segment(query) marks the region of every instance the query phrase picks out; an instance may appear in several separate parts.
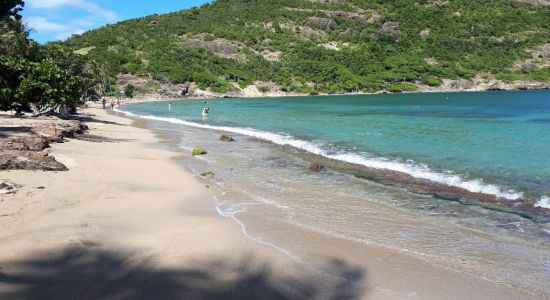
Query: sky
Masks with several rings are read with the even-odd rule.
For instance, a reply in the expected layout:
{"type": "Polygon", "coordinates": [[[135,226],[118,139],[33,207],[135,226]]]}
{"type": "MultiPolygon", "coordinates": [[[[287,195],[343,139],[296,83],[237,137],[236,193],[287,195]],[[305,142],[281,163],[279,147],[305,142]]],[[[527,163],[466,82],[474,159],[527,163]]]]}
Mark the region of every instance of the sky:
{"type": "Polygon", "coordinates": [[[44,43],[50,41],[64,40],[74,34],[80,34],[86,31],[106,25],[129,19],[155,14],[167,13],[198,6],[211,1],[205,0],[25,0],[25,7],[23,13],[23,20],[32,31],[30,36],[39,42],[44,43]]]}

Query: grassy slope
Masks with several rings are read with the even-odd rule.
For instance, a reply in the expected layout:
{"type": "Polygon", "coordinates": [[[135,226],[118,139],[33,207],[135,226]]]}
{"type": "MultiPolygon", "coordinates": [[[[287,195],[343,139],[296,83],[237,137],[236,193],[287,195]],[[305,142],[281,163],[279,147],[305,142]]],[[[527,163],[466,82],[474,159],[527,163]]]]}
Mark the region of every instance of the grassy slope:
{"type": "Polygon", "coordinates": [[[532,58],[526,50],[538,45],[550,43],[550,7],[535,6],[511,0],[472,1],[468,0],[430,1],[397,0],[393,1],[369,0],[348,0],[335,4],[316,3],[308,0],[218,0],[214,4],[161,16],[155,15],[111,25],[69,39],[64,45],[74,50],[85,49],[87,58],[110,64],[112,74],[128,72],[138,75],[151,75],[157,79],[168,79],[174,82],[197,82],[202,88],[209,87],[216,91],[225,91],[231,88],[230,81],[235,81],[243,87],[257,80],[273,80],[285,90],[303,92],[340,92],[415,89],[406,82],[418,81],[436,86],[444,79],[470,78],[479,73],[489,73],[504,78],[550,81],[550,68],[532,71],[510,71],[515,61],[532,58]],[[183,46],[182,36],[191,37],[203,33],[203,39],[224,38],[239,46],[241,57],[237,59],[223,58],[192,45],[183,46]],[[373,14],[381,16],[378,21],[362,24],[345,17],[331,17],[337,24],[331,28],[308,25],[308,17],[326,17],[326,11],[360,12],[368,20],[373,14]],[[388,21],[399,22],[400,41],[396,43],[397,35],[380,32],[382,24],[388,21]],[[305,26],[326,32],[326,36],[305,38],[298,28],[305,26]],[[281,51],[281,59],[277,62],[268,62],[259,53],[266,51],[281,51]],[[340,51],[329,50],[319,46],[329,42],[339,43],[340,51]],[[419,32],[430,28],[429,36],[422,38],[419,32]],[[434,65],[426,63],[428,57],[438,63],[434,65]],[[157,26],[147,26],[152,21],[158,21],[157,26]]]}

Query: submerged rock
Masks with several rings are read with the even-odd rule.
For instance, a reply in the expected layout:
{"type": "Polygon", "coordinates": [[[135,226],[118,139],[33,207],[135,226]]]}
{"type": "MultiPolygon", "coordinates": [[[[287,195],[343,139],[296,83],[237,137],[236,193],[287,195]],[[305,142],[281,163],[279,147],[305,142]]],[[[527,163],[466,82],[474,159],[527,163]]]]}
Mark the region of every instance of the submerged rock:
{"type": "Polygon", "coordinates": [[[207,172],[203,172],[200,174],[203,178],[204,177],[214,176],[214,173],[211,171],[205,171],[207,172]]]}
{"type": "Polygon", "coordinates": [[[221,135],[219,139],[221,141],[228,142],[232,142],[236,140],[232,137],[224,134],[225,135],[221,135]]]}
{"type": "Polygon", "coordinates": [[[319,163],[315,162],[314,162],[310,164],[309,169],[311,171],[316,172],[320,172],[324,170],[325,168],[324,166],[319,163]]]}
{"type": "Polygon", "coordinates": [[[203,155],[207,154],[207,151],[205,149],[201,148],[196,148],[192,150],[192,155],[195,156],[199,155],[203,155]]]}

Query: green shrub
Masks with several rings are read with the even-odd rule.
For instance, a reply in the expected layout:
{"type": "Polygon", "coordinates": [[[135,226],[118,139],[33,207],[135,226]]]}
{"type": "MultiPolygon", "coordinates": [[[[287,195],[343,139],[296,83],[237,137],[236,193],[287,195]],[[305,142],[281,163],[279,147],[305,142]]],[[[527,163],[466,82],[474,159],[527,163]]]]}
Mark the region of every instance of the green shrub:
{"type": "Polygon", "coordinates": [[[127,84],[124,90],[124,95],[128,98],[133,98],[135,89],[135,86],[131,84],[127,84]]]}

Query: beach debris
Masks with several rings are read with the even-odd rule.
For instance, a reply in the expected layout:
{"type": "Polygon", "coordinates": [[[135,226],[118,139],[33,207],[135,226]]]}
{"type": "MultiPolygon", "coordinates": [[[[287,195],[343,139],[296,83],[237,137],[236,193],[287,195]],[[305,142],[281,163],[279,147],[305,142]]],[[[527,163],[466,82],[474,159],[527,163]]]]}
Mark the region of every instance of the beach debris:
{"type": "Polygon", "coordinates": [[[196,148],[192,150],[192,156],[203,155],[207,154],[207,151],[205,149],[201,148],[196,148]]]}
{"type": "Polygon", "coordinates": [[[204,171],[206,172],[202,172],[200,175],[203,177],[214,176],[214,173],[211,171],[204,171]]]}
{"type": "Polygon", "coordinates": [[[219,139],[220,139],[220,141],[228,142],[232,142],[236,140],[232,137],[224,134],[222,135],[221,135],[219,139]]]}
{"type": "Polygon", "coordinates": [[[0,180],[0,194],[11,194],[16,192],[20,187],[20,186],[14,183],[8,182],[9,181],[0,180]]]}
{"type": "Polygon", "coordinates": [[[319,163],[315,162],[314,162],[310,164],[309,169],[310,170],[314,172],[320,172],[324,170],[325,168],[324,166],[319,163]]]}

